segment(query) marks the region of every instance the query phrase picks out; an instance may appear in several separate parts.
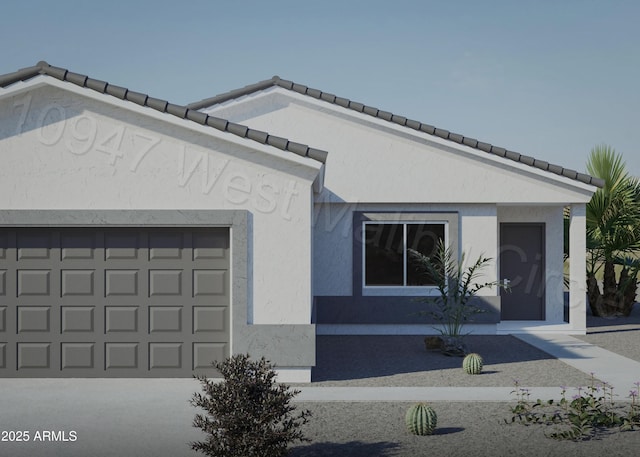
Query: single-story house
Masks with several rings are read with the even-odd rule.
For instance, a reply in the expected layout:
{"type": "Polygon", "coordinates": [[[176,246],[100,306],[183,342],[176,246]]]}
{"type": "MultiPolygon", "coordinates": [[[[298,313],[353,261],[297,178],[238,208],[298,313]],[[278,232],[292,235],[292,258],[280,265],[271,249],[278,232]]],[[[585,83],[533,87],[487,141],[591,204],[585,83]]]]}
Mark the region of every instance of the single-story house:
{"type": "Polygon", "coordinates": [[[435,293],[433,285],[409,267],[407,248],[429,251],[439,239],[472,260],[482,253],[494,259],[482,281],[509,280],[513,289],[507,293],[494,287],[482,291],[477,303],[490,309],[468,327],[476,333],[496,334],[527,331],[585,333],[585,206],[601,180],[276,77],[184,107],[41,62],[0,77],[0,373],[0,377],[190,377],[194,372],[212,374],[209,363],[237,352],[267,357],[277,365],[282,381],[309,381],[317,334],[426,334],[434,331],[415,298],[435,293]],[[567,320],[563,292],[563,211],[570,210],[570,294],[567,320]]]}

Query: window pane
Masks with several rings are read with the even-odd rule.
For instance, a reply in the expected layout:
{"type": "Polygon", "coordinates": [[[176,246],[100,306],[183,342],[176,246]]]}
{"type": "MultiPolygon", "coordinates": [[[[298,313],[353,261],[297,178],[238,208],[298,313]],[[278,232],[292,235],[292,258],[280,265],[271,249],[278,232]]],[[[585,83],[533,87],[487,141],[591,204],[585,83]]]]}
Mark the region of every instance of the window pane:
{"type": "Polygon", "coordinates": [[[403,286],[403,224],[365,224],[365,285],[372,286],[403,286]]]}
{"type": "MultiPolygon", "coordinates": [[[[439,240],[444,240],[444,224],[407,224],[407,249],[413,249],[427,256],[432,256],[435,252],[439,240]]],[[[423,269],[418,267],[411,259],[410,256],[407,256],[407,286],[435,285],[433,278],[429,275],[425,274],[423,269]]]]}

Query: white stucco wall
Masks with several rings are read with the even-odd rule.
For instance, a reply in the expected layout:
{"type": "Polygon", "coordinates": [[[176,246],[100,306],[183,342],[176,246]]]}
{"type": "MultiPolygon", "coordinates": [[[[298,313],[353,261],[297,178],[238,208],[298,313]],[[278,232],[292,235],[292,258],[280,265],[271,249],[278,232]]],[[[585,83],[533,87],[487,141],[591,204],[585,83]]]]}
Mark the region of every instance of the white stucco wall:
{"type": "Polygon", "coordinates": [[[279,88],[272,88],[203,110],[246,125],[329,151],[325,179],[325,191],[333,201],[368,203],[402,202],[409,203],[547,203],[588,202],[592,190],[590,186],[507,159],[502,158],[360,113],[279,88]]]}
{"type": "Polygon", "coordinates": [[[0,208],[20,210],[37,209],[124,209],[244,209],[250,212],[252,233],[251,246],[253,311],[249,319],[254,323],[309,323],[311,310],[311,251],[312,183],[321,165],[311,159],[295,158],[293,154],[265,146],[186,121],[168,122],[162,118],[176,118],[87,90],[87,96],[47,85],[16,94],[0,93],[0,152],[2,159],[0,170],[0,208]]]}
{"type": "Polygon", "coordinates": [[[559,206],[553,207],[502,207],[498,208],[498,223],[521,222],[544,223],[546,228],[545,235],[546,292],[545,296],[546,304],[546,321],[555,323],[564,321],[563,274],[563,255],[564,239],[563,216],[563,207],[559,206]]]}
{"type": "MultiPolygon", "coordinates": [[[[497,260],[499,241],[499,223],[504,222],[544,222],[546,227],[546,321],[563,322],[563,268],[562,264],[563,238],[562,207],[572,203],[588,203],[595,188],[576,181],[460,145],[277,87],[273,87],[203,110],[256,128],[304,142],[329,151],[326,169],[324,192],[316,198],[314,229],[314,293],[319,296],[352,295],[352,211],[460,211],[460,248],[473,260],[482,252],[495,259],[492,268],[486,270],[486,280],[499,279],[497,260]]],[[[496,289],[482,291],[488,295],[497,294],[496,289]]]]}

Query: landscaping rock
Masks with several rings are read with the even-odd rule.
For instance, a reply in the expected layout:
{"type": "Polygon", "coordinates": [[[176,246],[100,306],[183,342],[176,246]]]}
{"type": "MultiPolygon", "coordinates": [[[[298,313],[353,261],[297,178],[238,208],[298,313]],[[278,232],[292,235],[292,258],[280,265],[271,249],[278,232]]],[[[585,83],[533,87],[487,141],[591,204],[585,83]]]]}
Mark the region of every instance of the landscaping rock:
{"type": "Polygon", "coordinates": [[[442,337],[443,341],[443,346],[442,353],[445,355],[455,357],[463,357],[470,353],[469,349],[462,339],[458,337],[442,337]]]}
{"type": "Polygon", "coordinates": [[[426,351],[439,351],[448,356],[457,357],[463,357],[470,353],[470,352],[467,346],[464,342],[462,338],[458,337],[438,336],[428,336],[424,339],[426,351]]]}
{"type": "Polygon", "coordinates": [[[442,351],[444,347],[444,342],[442,338],[438,336],[426,336],[424,339],[425,347],[427,351],[442,351]]]}

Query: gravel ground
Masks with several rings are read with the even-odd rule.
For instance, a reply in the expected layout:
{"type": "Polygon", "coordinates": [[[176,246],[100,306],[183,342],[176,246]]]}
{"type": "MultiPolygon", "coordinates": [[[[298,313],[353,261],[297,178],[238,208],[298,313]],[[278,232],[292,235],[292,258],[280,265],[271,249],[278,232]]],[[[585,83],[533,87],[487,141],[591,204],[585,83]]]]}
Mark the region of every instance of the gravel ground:
{"type": "Polygon", "coordinates": [[[587,335],[577,336],[581,340],[601,347],[610,351],[640,362],[640,306],[636,305],[629,317],[608,319],[609,318],[599,318],[588,315],[587,320],[588,331],[587,335]]]}
{"type": "MultiPolygon", "coordinates": [[[[404,414],[411,403],[395,402],[328,402],[324,403],[296,403],[296,407],[312,410],[313,416],[303,430],[312,442],[293,446],[292,457],[335,456],[347,457],[444,455],[449,456],[609,456],[635,456],[640,446],[640,431],[606,433],[593,440],[580,442],[558,441],[545,437],[555,428],[503,423],[512,416],[510,408],[514,403],[475,402],[431,402],[438,415],[438,428],[433,436],[418,437],[407,433],[404,424],[404,414]]],[[[470,349],[484,355],[486,373],[481,376],[461,376],[461,359],[425,352],[421,337],[394,336],[376,337],[346,337],[318,336],[317,368],[313,372],[313,386],[470,386],[511,386],[515,377],[524,385],[544,387],[588,384],[589,376],[510,336],[471,336],[467,338],[470,349]]],[[[636,308],[629,318],[615,320],[588,317],[589,333],[578,338],[640,362],[640,309],[636,308]]]]}
{"type": "Polygon", "coordinates": [[[564,456],[635,456],[640,446],[640,431],[604,435],[596,440],[577,442],[557,441],[544,436],[554,429],[541,426],[524,426],[520,424],[505,424],[503,419],[511,419],[509,404],[480,402],[468,403],[431,403],[438,415],[438,426],[433,436],[413,436],[404,427],[404,415],[410,403],[381,403],[318,403],[296,404],[312,411],[313,417],[304,430],[313,442],[294,446],[291,453],[291,457],[334,456],[347,457],[422,456],[426,455],[487,457],[492,456],[564,456]]]}
{"type": "Polygon", "coordinates": [[[371,387],[395,386],[400,387],[512,387],[516,378],[524,386],[551,387],[565,385],[587,385],[591,377],[512,336],[491,336],[469,335],[466,339],[469,349],[482,355],[485,363],[482,376],[468,376],[461,370],[462,359],[457,357],[447,357],[438,352],[426,352],[422,336],[317,336],[317,365],[312,374],[312,386],[371,387]]]}

